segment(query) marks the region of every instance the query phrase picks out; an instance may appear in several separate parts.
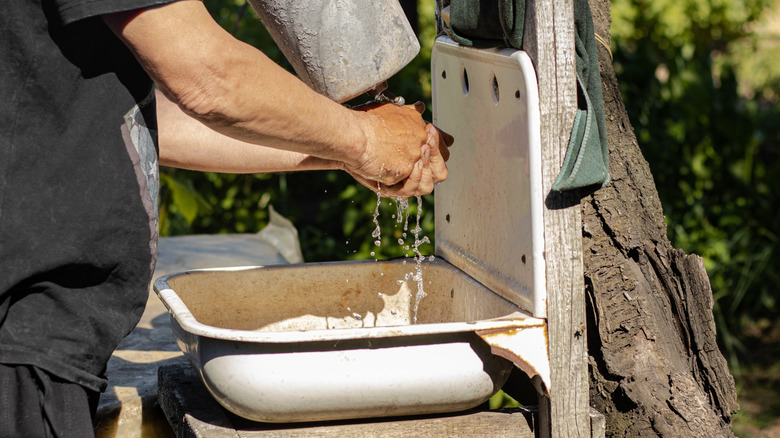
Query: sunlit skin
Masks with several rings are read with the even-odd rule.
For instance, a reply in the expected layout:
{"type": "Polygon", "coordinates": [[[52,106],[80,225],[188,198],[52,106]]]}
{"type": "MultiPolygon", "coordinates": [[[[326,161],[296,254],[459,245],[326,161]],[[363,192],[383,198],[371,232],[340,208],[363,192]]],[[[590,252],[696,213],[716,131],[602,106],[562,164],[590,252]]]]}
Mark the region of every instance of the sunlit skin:
{"type": "Polygon", "coordinates": [[[401,107],[391,104],[369,105],[362,108],[348,109],[315,92],[258,50],[233,38],[213,20],[201,2],[185,0],[151,9],[114,14],[104,17],[106,22],[131,50],[167,99],[159,103],[160,163],[201,170],[248,172],[326,169],[343,169],[364,185],[376,191],[378,186],[383,196],[404,197],[430,193],[434,184],[447,178],[446,149],[453,141],[421,118],[424,105],[418,104],[401,107]]]}

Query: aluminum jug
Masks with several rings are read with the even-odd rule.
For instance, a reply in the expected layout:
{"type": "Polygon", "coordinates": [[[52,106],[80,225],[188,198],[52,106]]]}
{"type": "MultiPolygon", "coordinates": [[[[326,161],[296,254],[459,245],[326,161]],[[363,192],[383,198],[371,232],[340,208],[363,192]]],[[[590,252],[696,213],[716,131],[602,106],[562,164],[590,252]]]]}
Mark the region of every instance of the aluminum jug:
{"type": "Polygon", "coordinates": [[[398,1],[394,0],[249,0],[250,4],[274,40],[302,80],[316,91],[338,102],[343,102],[375,88],[406,66],[420,51],[419,43],[398,1]]]}

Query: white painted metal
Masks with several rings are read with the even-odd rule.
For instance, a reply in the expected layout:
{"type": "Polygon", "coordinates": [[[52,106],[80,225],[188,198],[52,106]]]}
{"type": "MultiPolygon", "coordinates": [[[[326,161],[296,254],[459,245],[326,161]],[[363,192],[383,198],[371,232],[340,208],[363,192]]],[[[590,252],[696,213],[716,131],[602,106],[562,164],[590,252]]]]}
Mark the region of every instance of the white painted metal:
{"type": "Polygon", "coordinates": [[[445,36],[437,38],[433,49],[432,68],[434,124],[455,137],[448,165],[450,177],[435,189],[436,226],[436,254],[444,258],[492,290],[540,318],[546,317],[546,299],[541,171],[540,121],[537,81],[532,62],[525,52],[511,49],[475,49],[458,45],[445,36]]]}
{"type": "Polygon", "coordinates": [[[398,283],[415,267],[404,260],[327,263],[192,271],[166,276],[155,282],[155,291],[171,312],[173,331],[180,346],[216,400],[227,409],[246,418],[267,422],[288,422],[344,419],[459,411],[482,404],[503,385],[513,364],[495,354],[476,332],[495,334],[504,331],[532,330],[544,336],[544,321],[529,317],[516,306],[482,286],[445,261],[437,258],[422,265],[426,296],[419,305],[418,324],[411,324],[417,284],[412,281],[398,283]]]}

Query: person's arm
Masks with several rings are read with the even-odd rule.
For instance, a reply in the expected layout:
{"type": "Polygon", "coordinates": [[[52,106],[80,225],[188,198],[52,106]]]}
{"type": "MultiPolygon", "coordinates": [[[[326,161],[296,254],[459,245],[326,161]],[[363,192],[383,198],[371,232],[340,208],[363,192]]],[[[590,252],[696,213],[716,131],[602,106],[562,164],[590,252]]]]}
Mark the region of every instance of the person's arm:
{"type": "Polygon", "coordinates": [[[365,111],[351,111],[315,92],[254,48],[235,39],[214,22],[200,1],[185,0],[159,7],[104,16],[106,23],[122,38],[165,95],[178,105],[184,112],[218,132],[245,142],[301,153],[344,163],[344,168],[361,181],[378,181],[390,185],[411,176],[426,185],[418,191],[431,191],[426,187],[447,177],[443,160],[431,160],[434,166],[422,165],[421,156],[434,145],[432,156],[438,155],[438,132],[431,127],[427,128],[418,111],[411,107],[382,106],[365,111]]]}
{"type": "Polygon", "coordinates": [[[158,137],[159,141],[159,159],[160,165],[192,170],[228,173],[263,173],[313,170],[342,169],[341,163],[305,154],[251,144],[220,134],[187,115],[175,104],[158,91],[157,96],[158,137]]]}
{"type": "MultiPolygon", "coordinates": [[[[338,169],[348,171],[343,163],[300,153],[251,144],[220,134],[187,115],[177,106],[158,91],[157,96],[158,140],[160,165],[192,170],[231,173],[256,173],[338,169]]],[[[423,170],[422,161],[434,162],[439,159],[443,164],[445,158],[439,153],[432,156],[426,156],[416,164],[417,168],[402,182],[392,186],[381,185],[374,181],[352,174],[356,180],[373,191],[379,192],[382,196],[394,198],[430,193],[434,184],[431,172],[423,170]]],[[[449,154],[444,146],[444,153],[449,154]]],[[[424,147],[424,155],[428,149],[424,147]]]]}

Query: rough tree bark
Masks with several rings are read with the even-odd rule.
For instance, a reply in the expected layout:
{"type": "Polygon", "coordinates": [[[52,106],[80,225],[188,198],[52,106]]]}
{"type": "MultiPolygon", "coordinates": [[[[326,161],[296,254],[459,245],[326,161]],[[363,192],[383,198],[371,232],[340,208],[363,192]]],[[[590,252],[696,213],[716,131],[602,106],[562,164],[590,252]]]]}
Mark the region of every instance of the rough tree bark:
{"type": "MultiPolygon", "coordinates": [[[[610,172],[613,181],[582,201],[583,249],[589,324],[588,329],[591,404],[606,416],[607,436],[657,437],[732,437],[730,418],[738,410],[734,381],[716,343],[712,291],[700,257],[673,248],[668,239],[661,205],[649,167],[642,155],[625,109],[608,51],[602,47],[599,54],[611,155],[610,172]]],[[[596,32],[609,42],[610,0],[590,0],[596,32]]]]}

